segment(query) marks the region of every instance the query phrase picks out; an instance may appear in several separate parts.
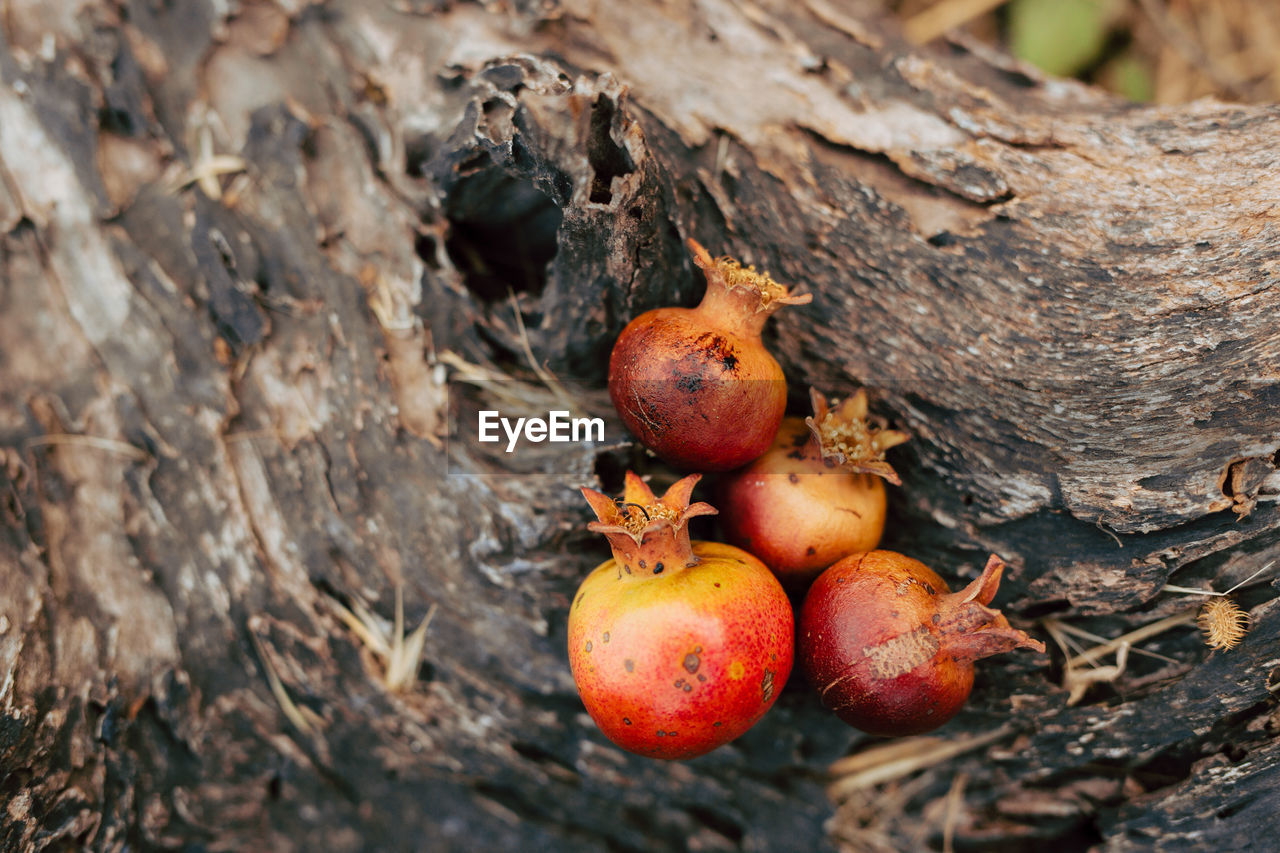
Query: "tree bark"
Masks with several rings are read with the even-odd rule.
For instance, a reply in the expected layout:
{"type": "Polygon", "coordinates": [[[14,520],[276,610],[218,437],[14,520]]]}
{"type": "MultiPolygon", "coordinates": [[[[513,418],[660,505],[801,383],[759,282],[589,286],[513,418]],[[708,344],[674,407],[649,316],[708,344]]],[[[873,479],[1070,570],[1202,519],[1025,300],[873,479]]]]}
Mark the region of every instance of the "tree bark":
{"type": "Polygon", "coordinates": [[[795,676],[773,711],[740,741],[690,763],[659,763],[621,753],[595,731],[576,696],[563,650],[568,603],[581,577],[608,554],[575,487],[618,489],[623,468],[675,476],[622,438],[512,457],[465,440],[480,407],[555,405],[608,415],[603,368],[616,333],[643,309],[696,301],[702,289],[683,244],[689,236],[814,294],[813,304],[781,311],[767,332],[801,414],[810,384],[836,396],[867,385],[879,412],[914,436],[892,459],[901,474],[885,542],[962,583],[995,551],[1011,563],[998,602],[1014,622],[1047,640],[1067,627],[1110,638],[1200,604],[1164,584],[1224,591],[1280,557],[1280,262],[1278,108],[1203,101],[1172,107],[1135,105],[1031,70],[964,39],[913,49],[871,8],[853,0],[485,3],[84,3],[9,8],[0,63],[0,775],[0,848],[419,849],[918,849],[954,838],[955,849],[1242,849],[1261,843],[1277,812],[1275,691],[1280,684],[1273,568],[1235,594],[1252,625],[1240,648],[1211,652],[1188,622],[1136,643],[1125,668],[1070,698],[1063,649],[986,660],[969,706],[934,739],[884,747],[837,722],[795,676]],[[422,664],[408,688],[391,690],[374,634],[391,635],[399,589],[408,632],[430,613],[422,664]]]}

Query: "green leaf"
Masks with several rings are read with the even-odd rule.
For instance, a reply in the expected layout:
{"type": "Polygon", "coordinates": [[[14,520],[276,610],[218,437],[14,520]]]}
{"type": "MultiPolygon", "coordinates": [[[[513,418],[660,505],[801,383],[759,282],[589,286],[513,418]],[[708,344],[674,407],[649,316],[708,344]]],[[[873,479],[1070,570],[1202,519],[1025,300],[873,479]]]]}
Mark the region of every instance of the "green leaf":
{"type": "Polygon", "coordinates": [[[1049,73],[1061,76],[1073,76],[1096,60],[1105,45],[1115,6],[1109,0],[1014,0],[1008,6],[1009,37],[1010,47],[1014,55],[1033,64],[1049,73]]]}
{"type": "Polygon", "coordinates": [[[1097,82],[1108,89],[1133,101],[1146,102],[1152,101],[1155,96],[1155,80],[1149,65],[1130,51],[1107,62],[1098,73],[1097,82]]]}

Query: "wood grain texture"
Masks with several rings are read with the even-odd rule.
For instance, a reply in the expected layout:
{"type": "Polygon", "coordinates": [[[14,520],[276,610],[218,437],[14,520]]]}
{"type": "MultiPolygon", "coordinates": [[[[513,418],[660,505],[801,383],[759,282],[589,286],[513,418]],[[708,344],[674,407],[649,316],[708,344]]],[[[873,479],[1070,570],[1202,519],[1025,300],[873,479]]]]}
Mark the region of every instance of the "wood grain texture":
{"type": "Polygon", "coordinates": [[[954,826],[957,848],[1064,849],[1248,845],[1275,814],[1276,589],[1264,575],[1238,594],[1254,625],[1237,650],[1210,653],[1191,626],[1148,640],[1122,677],[1067,708],[1059,652],[987,660],[970,705],[941,733],[951,739],[1009,728],[995,743],[934,765],[858,804],[827,802],[825,767],[869,740],[837,723],[795,678],[768,717],[739,742],[686,765],[628,757],[597,735],[574,693],[563,648],[568,597],[607,550],[587,533],[578,484],[615,489],[627,464],[672,477],[625,443],[507,458],[458,443],[459,417],[512,396],[541,407],[557,399],[529,366],[526,342],[585,412],[607,411],[603,369],[615,334],[643,309],[696,302],[702,285],[682,245],[688,236],[815,295],[772,321],[767,333],[802,415],[810,383],[835,396],[867,384],[878,412],[914,435],[891,459],[901,475],[886,542],[962,582],[995,550],[1010,562],[998,604],[1022,628],[1046,614],[1107,637],[1194,605],[1164,583],[1224,590],[1280,555],[1280,251],[1278,109],[1203,101],[1177,107],[1140,107],[1030,70],[963,40],[912,50],[876,12],[852,0],[501,4],[341,2],[22,5],[9,11],[0,52],[0,803],[0,848],[417,849],[916,849],[941,846],[946,798],[956,773],[968,780],[954,826]],[[335,602],[369,607],[389,630],[398,586],[412,627],[436,604],[417,685],[398,694],[381,687],[383,664],[337,615],[335,602]]]}

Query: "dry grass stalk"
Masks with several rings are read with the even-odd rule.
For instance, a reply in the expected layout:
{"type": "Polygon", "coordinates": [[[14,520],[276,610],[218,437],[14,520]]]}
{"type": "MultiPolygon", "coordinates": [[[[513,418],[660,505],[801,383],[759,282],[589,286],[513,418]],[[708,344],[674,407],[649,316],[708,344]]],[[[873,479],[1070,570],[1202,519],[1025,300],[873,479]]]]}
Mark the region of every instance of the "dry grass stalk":
{"type": "Polygon", "coordinates": [[[946,812],[944,821],[943,840],[943,853],[954,853],[954,834],[963,801],[963,791],[967,781],[967,776],[963,773],[956,773],[946,799],[946,812]]]}
{"type": "Polygon", "coordinates": [[[399,692],[414,686],[423,655],[427,630],[438,606],[433,603],[416,629],[406,637],[404,631],[403,586],[397,583],[395,590],[395,610],[390,635],[383,626],[382,621],[359,602],[354,600],[350,609],[338,602],[330,599],[336,614],[370,651],[382,660],[384,668],[382,683],[390,692],[399,692]]]}
{"type": "Polygon", "coordinates": [[[997,9],[1009,0],[941,0],[909,16],[903,26],[904,32],[909,41],[918,44],[924,44],[997,9]]]}
{"type": "Polygon", "coordinates": [[[255,629],[251,619],[249,634],[262,665],[270,690],[287,719],[303,734],[313,734],[323,723],[322,718],[306,707],[297,705],[290,697],[275,667],[255,629]]]}
{"type": "Polygon", "coordinates": [[[870,748],[838,760],[830,766],[829,772],[833,779],[827,790],[828,796],[838,802],[862,789],[892,781],[1008,737],[1015,731],[1013,726],[1007,725],[988,733],[966,737],[950,737],[922,736],[903,739],[870,748]]]}
{"type": "Polygon", "coordinates": [[[95,449],[125,457],[135,461],[144,461],[150,456],[146,451],[131,444],[118,440],[95,436],[61,433],[57,433],[33,437],[25,441],[24,447],[28,449],[40,446],[73,446],[95,449]]]}

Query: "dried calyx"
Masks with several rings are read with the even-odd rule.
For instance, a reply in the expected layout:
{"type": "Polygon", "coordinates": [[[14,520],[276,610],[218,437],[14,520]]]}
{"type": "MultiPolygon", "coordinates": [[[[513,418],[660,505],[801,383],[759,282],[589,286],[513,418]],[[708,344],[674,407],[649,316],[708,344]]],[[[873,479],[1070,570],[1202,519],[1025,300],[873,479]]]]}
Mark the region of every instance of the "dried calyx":
{"type": "Polygon", "coordinates": [[[582,487],[582,493],[599,519],[586,525],[589,530],[603,534],[608,538],[614,557],[628,574],[660,574],[666,569],[692,565],[698,562],[692,551],[687,524],[688,519],[698,516],[716,514],[717,510],[705,502],[689,504],[693,488],[701,478],[700,474],[689,475],[673,484],[659,500],[650,488],[635,472],[627,471],[623,498],[618,502],[593,489],[582,487]]]}
{"type": "Polygon", "coordinates": [[[703,270],[707,280],[707,290],[700,308],[729,318],[740,316],[745,325],[757,331],[772,312],[783,305],[799,305],[811,302],[812,294],[794,294],[785,286],[774,281],[767,272],[757,272],[753,266],[744,266],[736,260],[726,256],[714,258],[695,240],[689,239],[687,243],[696,265],[703,270]]]}
{"type": "Polygon", "coordinates": [[[944,648],[953,658],[971,661],[1025,647],[1042,653],[1045,648],[1043,643],[1012,627],[1001,612],[989,606],[998,590],[1005,564],[997,555],[991,555],[980,577],[958,592],[940,595],[938,603],[939,631],[944,640],[944,648]]]}
{"type": "Polygon", "coordinates": [[[736,288],[744,288],[756,290],[762,311],[775,301],[790,299],[793,305],[796,301],[809,302],[812,296],[789,296],[788,288],[774,281],[767,272],[757,272],[752,264],[744,267],[738,260],[725,256],[713,260],[715,272],[722,276],[726,286],[731,289],[736,288]]]}
{"type": "Polygon", "coordinates": [[[830,465],[838,466],[851,473],[865,472],[875,474],[896,485],[902,484],[900,478],[885,459],[885,451],[908,440],[909,436],[903,432],[888,429],[884,419],[869,415],[867,395],[865,389],[859,389],[854,395],[843,401],[833,400],[830,405],[822,393],[811,388],[810,393],[814,414],[805,420],[824,460],[830,465]]]}

